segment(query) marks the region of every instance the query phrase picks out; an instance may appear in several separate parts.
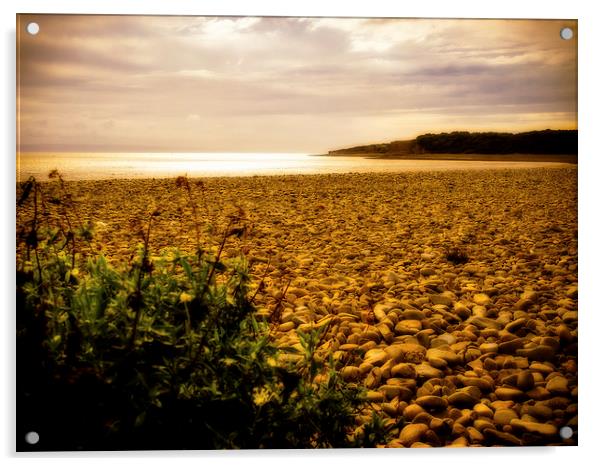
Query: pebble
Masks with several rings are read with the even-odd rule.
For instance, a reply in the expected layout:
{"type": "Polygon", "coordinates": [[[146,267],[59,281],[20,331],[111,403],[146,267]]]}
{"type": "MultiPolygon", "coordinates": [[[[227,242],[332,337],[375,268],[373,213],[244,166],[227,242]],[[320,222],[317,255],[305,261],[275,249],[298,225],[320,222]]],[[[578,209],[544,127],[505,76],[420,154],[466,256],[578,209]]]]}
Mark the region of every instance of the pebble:
{"type": "Polygon", "coordinates": [[[535,381],[532,373],[527,370],[523,370],[517,375],[516,385],[520,390],[527,391],[534,387],[535,381]]]}
{"type": "Polygon", "coordinates": [[[425,409],[434,411],[438,411],[447,408],[448,404],[447,400],[441,397],[432,395],[425,396],[421,396],[414,401],[420,406],[425,409]]]}
{"type": "Polygon", "coordinates": [[[485,306],[491,303],[491,299],[487,294],[481,293],[477,293],[479,294],[474,295],[472,299],[474,303],[478,305],[485,306]]]}
{"type": "Polygon", "coordinates": [[[497,430],[493,428],[485,428],[484,431],[485,436],[492,438],[493,441],[502,445],[510,445],[519,446],[523,444],[520,438],[512,434],[506,432],[502,432],[497,430]]]}
{"type": "Polygon", "coordinates": [[[494,392],[496,396],[499,400],[516,400],[520,399],[524,397],[524,393],[520,390],[512,388],[500,387],[495,390],[494,392]]]}
{"type": "Polygon", "coordinates": [[[414,403],[409,405],[404,409],[402,413],[404,418],[410,421],[413,421],[416,417],[418,415],[425,412],[425,411],[422,407],[417,404],[414,403]]]}
{"type": "Polygon", "coordinates": [[[562,395],[567,395],[569,392],[568,384],[568,380],[564,377],[560,376],[554,376],[547,382],[545,388],[553,394],[562,395]]]}
{"type": "Polygon", "coordinates": [[[481,403],[477,403],[479,404],[474,405],[473,410],[476,414],[480,416],[492,418],[494,413],[487,405],[481,403]]]}
{"type": "Polygon", "coordinates": [[[430,299],[433,304],[438,305],[451,306],[453,305],[453,301],[449,296],[443,295],[430,295],[430,299]]]}
{"type": "Polygon", "coordinates": [[[385,354],[390,358],[397,362],[403,362],[418,363],[422,361],[426,354],[426,349],[420,345],[411,343],[402,343],[400,344],[394,344],[385,348],[385,354]]]}
{"type": "Polygon", "coordinates": [[[442,371],[429,365],[430,364],[422,363],[415,366],[416,373],[417,377],[424,379],[438,378],[442,377],[443,373],[442,371]]]}
{"type": "Polygon", "coordinates": [[[517,355],[526,357],[530,360],[541,361],[551,361],[555,357],[555,353],[554,349],[548,346],[543,345],[539,345],[532,348],[522,349],[517,350],[516,353],[517,355]]]}
{"type": "Polygon", "coordinates": [[[503,328],[503,324],[494,319],[489,318],[480,316],[474,316],[469,318],[467,322],[479,328],[484,329],[493,329],[500,330],[503,328]]]}
{"type": "Polygon", "coordinates": [[[360,378],[361,374],[359,367],[351,366],[347,366],[341,370],[341,375],[345,381],[356,381],[360,378]]]}
{"type": "Polygon", "coordinates": [[[399,440],[404,446],[408,447],[416,442],[429,430],[429,426],[421,423],[415,424],[409,424],[405,426],[401,431],[399,435],[399,440]]]}
{"type": "Polygon", "coordinates": [[[504,354],[515,354],[517,350],[524,346],[524,342],[522,338],[515,338],[507,341],[503,341],[498,344],[498,352],[504,354]]]}
{"type": "Polygon", "coordinates": [[[484,343],[479,346],[479,350],[482,354],[491,353],[497,353],[499,349],[499,345],[496,343],[484,343]]]}
{"type": "Polygon", "coordinates": [[[457,365],[462,361],[460,356],[454,352],[450,349],[445,349],[441,347],[436,348],[429,348],[426,353],[426,357],[431,363],[431,359],[435,358],[444,360],[448,365],[457,365]]]}
{"type": "Polygon", "coordinates": [[[501,425],[508,425],[512,419],[518,419],[518,414],[514,410],[510,409],[499,409],[495,411],[493,418],[494,423],[501,425]]]}
{"type": "Polygon", "coordinates": [[[378,391],[372,391],[372,390],[367,392],[366,397],[367,401],[379,403],[384,401],[385,397],[386,396],[382,393],[378,391]]]}
{"type": "Polygon", "coordinates": [[[552,424],[539,423],[526,421],[519,419],[513,419],[509,424],[514,428],[525,431],[530,433],[537,434],[544,436],[552,437],[557,435],[558,431],[557,427],[552,424]]]}

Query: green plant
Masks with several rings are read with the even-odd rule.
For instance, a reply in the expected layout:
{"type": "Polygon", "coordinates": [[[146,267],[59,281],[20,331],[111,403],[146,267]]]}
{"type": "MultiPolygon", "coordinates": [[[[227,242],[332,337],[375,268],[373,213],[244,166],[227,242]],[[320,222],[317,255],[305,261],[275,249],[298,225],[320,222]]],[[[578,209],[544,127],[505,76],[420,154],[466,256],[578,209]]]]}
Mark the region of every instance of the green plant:
{"type": "MultiPolygon", "coordinates": [[[[141,243],[132,262],[108,262],[103,256],[87,255],[78,248],[80,242],[93,240],[92,226],[75,227],[72,206],[63,203],[65,188],[61,176],[58,216],[48,215],[48,197],[52,189],[31,179],[21,186],[20,209],[30,202],[31,218],[20,226],[17,282],[18,432],[37,430],[45,441],[39,448],[60,449],[149,449],[280,448],[335,447],[359,445],[352,434],[354,422],[363,403],[362,392],[357,386],[344,383],[335,370],[332,358],[317,354],[330,325],[298,334],[303,350],[287,363],[270,335],[269,322],[256,319],[246,258],[241,256],[223,260],[222,253],[230,238],[240,236],[241,214],[230,219],[215,253],[201,249],[199,229],[195,230],[197,253],[189,256],[176,249],[163,250],[158,257],[151,255],[154,219],[162,212],[151,210],[140,233],[141,243]]],[[[178,185],[185,188],[193,203],[189,180],[179,178],[178,185]]]]}

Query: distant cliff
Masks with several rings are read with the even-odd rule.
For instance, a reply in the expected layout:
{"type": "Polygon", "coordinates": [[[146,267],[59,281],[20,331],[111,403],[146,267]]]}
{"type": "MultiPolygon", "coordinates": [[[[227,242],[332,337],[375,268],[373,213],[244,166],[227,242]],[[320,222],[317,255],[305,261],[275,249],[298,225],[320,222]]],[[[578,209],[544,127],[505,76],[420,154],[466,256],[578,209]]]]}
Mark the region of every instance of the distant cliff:
{"type": "Polygon", "coordinates": [[[578,146],[578,130],[548,130],[517,133],[485,132],[457,132],[421,135],[412,140],[400,141],[395,141],[388,143],[366,145],[343,149],[329,151],[329,155],[371,154],[385,156],[391,156],[417,154],[515,154],[519,153],[528,154],[577,154],[578,146]]]}

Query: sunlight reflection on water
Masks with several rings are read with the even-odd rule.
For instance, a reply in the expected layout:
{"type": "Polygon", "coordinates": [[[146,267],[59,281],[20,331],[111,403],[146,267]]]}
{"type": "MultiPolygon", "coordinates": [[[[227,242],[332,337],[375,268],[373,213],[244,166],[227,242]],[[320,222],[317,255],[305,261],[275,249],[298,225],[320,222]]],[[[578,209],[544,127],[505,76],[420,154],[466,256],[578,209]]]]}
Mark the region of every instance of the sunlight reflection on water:
{"type": "Polygon", "coordinates": [[[537,162],[415,160],[373,159],[361,157],[327,156],[318,156],[294,153],[22,153],[17,161],[17,181],[24,181],[31,175],[43,181],[51,169],[58,169],[66,180],[134,178],[167,178],[186,174],[192,177],[268,175],[373,172],[436,171],[441,170],[557,166],[561,166],[565,164],[537,162]]]}

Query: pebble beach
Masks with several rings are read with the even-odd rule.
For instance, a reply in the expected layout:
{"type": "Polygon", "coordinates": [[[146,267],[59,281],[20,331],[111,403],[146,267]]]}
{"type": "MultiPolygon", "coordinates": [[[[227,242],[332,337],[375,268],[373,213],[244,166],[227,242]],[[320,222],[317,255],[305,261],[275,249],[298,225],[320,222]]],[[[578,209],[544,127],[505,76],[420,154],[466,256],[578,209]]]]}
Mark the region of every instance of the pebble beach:
{"type": "MultiPolygon", "coordinates": [[[[276,310],[279,317],[271,332],[281,348],[300,348],[297,332],[318,327],[328,329],[316,357],[332,357],[344,380],[365,386],[369,404],[357,419],[358,429],[377,411],[393,429],[388,447],[439,447],[557,445],[577,445],[577,301],[577,167],[567,166],[550,168],[455,170],[436,172],[266,176],[191,179],[197,212],[173,179],[98,180],[65,182],[68,191],[72,193],[80,220],[93,223],[96,235],[93,247],[114,262],[132,257],[140,225],[156,210],[149,246],[157,256],[173,246],[193,253],[196,247],[195,215],[201,226],[202,247],[217,249],[220,235],[234,214],[245,233],[231,239],[225,248],[227,257],[247,256],[254,288],[263,283],[255,298],[259,316],[270,320],[276,310]],[[559,434],[562,427],[570,427],[574,434],[566,440],[559,434]]],[[[294,364],[296,355],[288,352],[281,357],[294,364]]]]}

